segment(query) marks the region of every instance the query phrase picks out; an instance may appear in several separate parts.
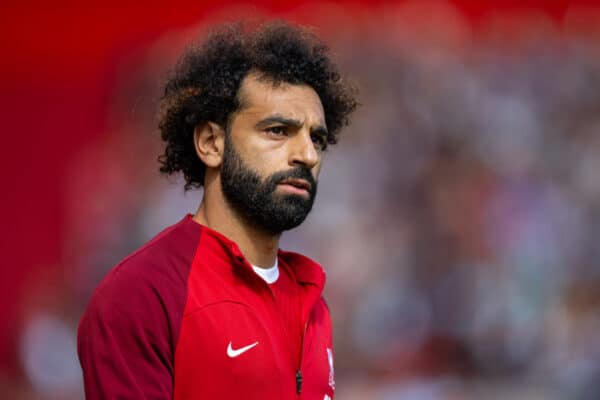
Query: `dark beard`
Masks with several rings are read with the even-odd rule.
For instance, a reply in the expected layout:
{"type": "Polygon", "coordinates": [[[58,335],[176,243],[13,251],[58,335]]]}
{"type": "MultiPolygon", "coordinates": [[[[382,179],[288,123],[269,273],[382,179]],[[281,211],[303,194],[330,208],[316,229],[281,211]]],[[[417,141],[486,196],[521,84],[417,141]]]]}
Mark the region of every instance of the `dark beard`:
{"type": "Polygon", "coordinates": [[[303,222],[312,208],[316,194],[317,184],[311,173],[310,169],[301,166],[285,171],[277,172],[266,178],[263,182],[258,174],[244,163],[228,137],[226,136],[221,174],[221,186],[226,200],[232,209],[247,223],[254,227],[271,234],[279,234],[283,231],[293,229],[303,222]],[[310,185],[308,198],[299,195],[274,193],[278,183],[290,178],[305,179],[310,185]]]}

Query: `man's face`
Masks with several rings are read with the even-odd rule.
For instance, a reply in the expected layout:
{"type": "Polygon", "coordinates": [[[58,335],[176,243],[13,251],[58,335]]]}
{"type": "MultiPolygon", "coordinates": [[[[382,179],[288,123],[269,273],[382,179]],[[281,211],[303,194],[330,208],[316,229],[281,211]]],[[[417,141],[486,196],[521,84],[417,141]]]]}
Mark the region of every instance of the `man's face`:
{"type": "Polygon", "coordinates": [[[232,119],[226,136],[221,173],[221,185],[226,201],[246,221],[257,228],[273,234],[294,228],[302,223],[312,208],[317,188],[317,178],[320,170],[322,154],[326,141],[326,131],[323,108],[318,96],[313,89],[305,85],[280,84],[276,86],[267,81],[261,81],[253,73],[243,81],[240,91],[242,106],[232,119]]]}

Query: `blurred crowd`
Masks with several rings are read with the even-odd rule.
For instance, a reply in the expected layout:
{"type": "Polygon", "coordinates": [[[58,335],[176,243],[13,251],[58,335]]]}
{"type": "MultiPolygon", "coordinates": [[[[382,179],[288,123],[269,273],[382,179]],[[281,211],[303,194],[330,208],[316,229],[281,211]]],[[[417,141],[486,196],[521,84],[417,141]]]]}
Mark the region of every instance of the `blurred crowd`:
{"type": "MultiPolygon", "coordinates": [[[[590,400],[600,398],[600,246],[600,135],[600,47],[597,41],[573,32],[556,32],[551,23],[534,14],[503,29],[492,23],[474,33],[450,8],[436,10],[440,23],[430,32],[421,32],[412,15],[388,15],[354,30],[326,34],[343,68],[359,87],[362,106],[348,129],[341,134],[340,143],[327,151],[316,206],[304,225],[284,235],[282,248],[303,252],[321,263],[327,274],[326,296],[334,322],[337,399],[368,399],[437,400],[476,399],[557,399],[590,400]]],[[[31,299],[20,350],[30,389],[18,391],[23,398],[81,398],[82,385],[74,348],[77,322],[96,284],[115,263],[166,226],[195,211],[202,192],[183,192],[183,183],[159,177],[156,159],[161,150],[155,115],[161,75],[173,60],[171,47],[181,48],[183,33],[161,39],[122,67],[105,136],[72,161],[65,200],[70,215],[65,250],[67,264],[59,276],[45,276],[34,281],[36,297],[31,299]]]]}

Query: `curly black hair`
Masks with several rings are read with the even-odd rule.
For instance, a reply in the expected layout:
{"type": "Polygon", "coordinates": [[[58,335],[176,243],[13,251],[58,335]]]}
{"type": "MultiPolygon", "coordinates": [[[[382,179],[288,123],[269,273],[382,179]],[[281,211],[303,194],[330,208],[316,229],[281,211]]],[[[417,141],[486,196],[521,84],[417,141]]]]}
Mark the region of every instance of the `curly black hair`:
{"type": "Polygon", "coordinates": [[[195,126],[210,121],[227,128],[229,117],[241,106],[238,91],[242,81],[249,72],[258,72],[260,76],[275,84],[281,83],[304,84],[311,86],[319,96],[323,106],[328,133],[327,142],[335,145],[340,129],[349,123],[349,116],[357,107],[356,91],[353,85],[340,77],[337,67],[329,57],[327,47],[308,29],[279,21],[266,24],[253,31],[246,30],[242,24],[225,25],[212,32],[203,44],[190,46],[178,63],[166,84],[159,116],[159,127],[162,139],[166,144],[165,151],[159,158],[161,172],[168,175],[182,171],[186,182],[185,190],[203,186],[206,167],[196,154],[193,139],[195,126]]]}

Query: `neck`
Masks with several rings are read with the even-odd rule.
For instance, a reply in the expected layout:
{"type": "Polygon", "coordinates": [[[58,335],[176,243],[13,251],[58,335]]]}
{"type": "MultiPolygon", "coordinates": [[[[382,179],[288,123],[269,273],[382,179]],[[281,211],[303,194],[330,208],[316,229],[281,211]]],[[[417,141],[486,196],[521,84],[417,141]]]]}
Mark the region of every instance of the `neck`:
{"type": "Polygon", "coordinates": [[[246,222],[233,210],[229,206],[225,200],[220,187],[220,183],[217,179],[211,182],[205,182],[204,196],[200,205],[193,219],[199,223],[208,227],[222,234],[237,244],[240,250],[247,260],[253,265],[264,268],[269,268],[273,266],[275,262],[279,245],[280,234],[273,234],[267,233],[250,225],[246,222]]]}

